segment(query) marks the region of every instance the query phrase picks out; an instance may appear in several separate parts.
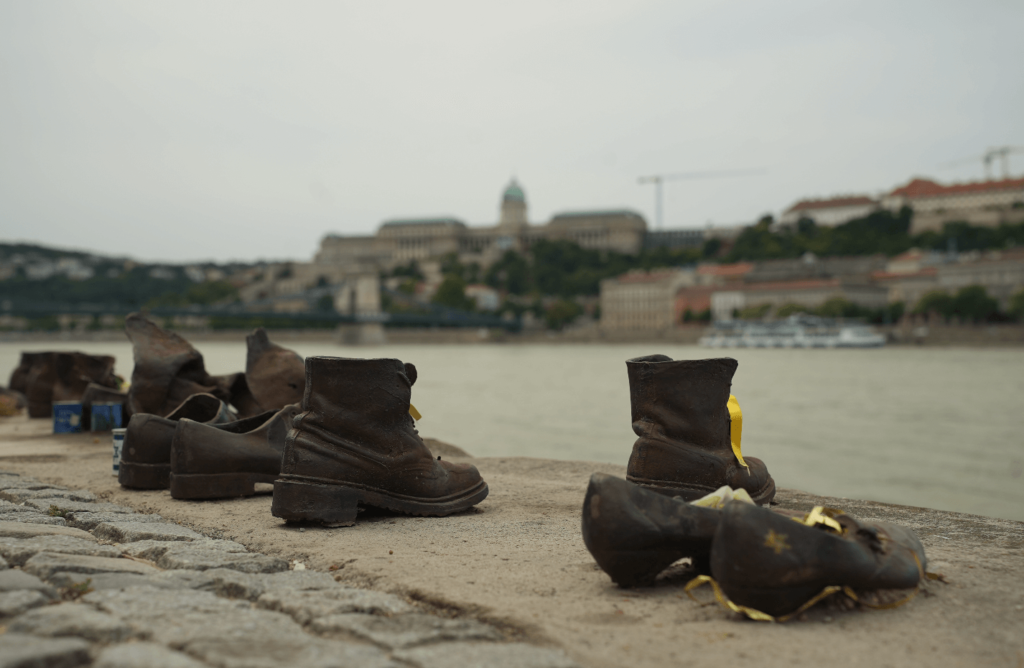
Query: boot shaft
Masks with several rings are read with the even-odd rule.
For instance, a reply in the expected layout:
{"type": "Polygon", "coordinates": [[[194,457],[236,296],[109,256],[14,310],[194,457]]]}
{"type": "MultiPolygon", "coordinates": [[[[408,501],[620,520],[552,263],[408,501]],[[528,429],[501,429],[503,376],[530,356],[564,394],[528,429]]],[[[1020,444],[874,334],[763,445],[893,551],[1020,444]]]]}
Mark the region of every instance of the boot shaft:
{"type": "Polygon", "coordinates": [[[303,413],[295,420],[295,427],[300,430],[320,431],[341,436],[351,442],[383,453],[408,449],[410,439],[421,443],[414,426],[414,421],[409,412],[412,386],[416,378],[415,366],[393,359],[368,359],[321,357],[310,357],[305,360],[306,381],[302,405],[303,413]]]}
{"type": "Polygon", "coordinates": [[[628,360],[627,367],[630,388],[633,429],[639,437],[662,438],[708,450],[731,451],[730,424],[728,405],[732,378],[739,364],[732,358],[674,361],[662,354],[628,360]]]}

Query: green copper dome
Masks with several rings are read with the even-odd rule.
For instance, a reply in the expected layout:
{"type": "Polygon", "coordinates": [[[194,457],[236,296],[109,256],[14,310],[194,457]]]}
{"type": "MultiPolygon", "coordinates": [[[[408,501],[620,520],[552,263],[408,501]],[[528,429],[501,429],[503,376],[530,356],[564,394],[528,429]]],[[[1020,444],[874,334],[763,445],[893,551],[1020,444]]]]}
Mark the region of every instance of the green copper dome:
{"type": "Polygon", "coordinates": [[[525,196],[524,192],[514,178],[513,178],[504,191],[503,196],[503,201],[514,201],[525,202],[525,196]]]}

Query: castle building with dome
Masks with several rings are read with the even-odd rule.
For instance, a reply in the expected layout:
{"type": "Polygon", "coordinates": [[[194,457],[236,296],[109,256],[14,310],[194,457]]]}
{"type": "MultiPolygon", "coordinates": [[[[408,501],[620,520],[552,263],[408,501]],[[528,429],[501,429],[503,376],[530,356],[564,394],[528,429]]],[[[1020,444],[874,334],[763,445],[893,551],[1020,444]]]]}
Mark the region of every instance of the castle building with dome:
{"type": "Polygon", "coordinates": [[[517,181],[513,178],[502,193],[499,220],[494,226],[471,227],[457,218],[447,217],[392,220],[384,222],[374,236],[346,236],[330,234],[324,237],[313,262],[318,265],[361,267],[387,270],[410,261],[435,259],[454,252],[463,263],[476,262],[485,268],[496,261],[508,250],[525,251],[540,239],[572,241],[584,248],[636,254],[644,247],[647,234],[647,221],[638,213],[627,209],[615,210],[573,211],[556,214],[545,224],[534,225],[529,222],[526,195],[517,181]]]}

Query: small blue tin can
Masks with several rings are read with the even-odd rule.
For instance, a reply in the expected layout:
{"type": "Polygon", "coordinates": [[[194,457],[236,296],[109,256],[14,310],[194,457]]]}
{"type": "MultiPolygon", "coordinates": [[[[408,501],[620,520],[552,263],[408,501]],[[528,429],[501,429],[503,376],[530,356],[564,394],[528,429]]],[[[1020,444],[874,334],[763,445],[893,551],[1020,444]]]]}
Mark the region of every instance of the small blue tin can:
{"type": "Polygon", "coordinates": [[[119,403],[92,403],[90,410],[90,431],[108,431],[122,427],[122,405],[119,403]]]}
{"type": "Polygon", "coordinates": [[[83,408],[81,402],[69,401],[53,402],[53,434],[68,433],[76,433],[82,431],[82,418],[83,408]]]}
{"type": "Polygon", "coordinates": [[[113,474],[116,476],[119,472],[119,466],[121,459],[121,455],[125,439],[126,429],[124,428],[112,428],[113,452],[113,474]]]}

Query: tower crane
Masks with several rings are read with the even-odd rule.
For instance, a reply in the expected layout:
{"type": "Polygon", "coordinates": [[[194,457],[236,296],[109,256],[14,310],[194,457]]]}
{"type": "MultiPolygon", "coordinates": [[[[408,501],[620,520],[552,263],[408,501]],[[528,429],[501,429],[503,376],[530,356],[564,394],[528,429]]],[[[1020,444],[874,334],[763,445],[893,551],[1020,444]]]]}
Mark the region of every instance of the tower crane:
{"type": "Polygon", "coordinates": [[[975,162],[980,159],[983,163],[986,180],[992,180],[992,164],[996,158],[1000,158],[1003,179],[1010,179],[1009,160],[1009,155],[1016,153],[1024,153],[1024,147],[1015,146],[990,147],[986,152],[978,156],[975,156],[943,165],[942,167],[947,168],[975,162]]]}
{"type": "Polygon", "coordinates": [[[639,177],[638,184],[654,184],[655,190],[656,229],[662,229],[663,194],[663,185],[664,181],[724,178],[757,175],[765,173],[765,170],[757,169],[753,170],[735,170],[713,171],[686,172],[667,174],[659,174],[639,177]]]}

